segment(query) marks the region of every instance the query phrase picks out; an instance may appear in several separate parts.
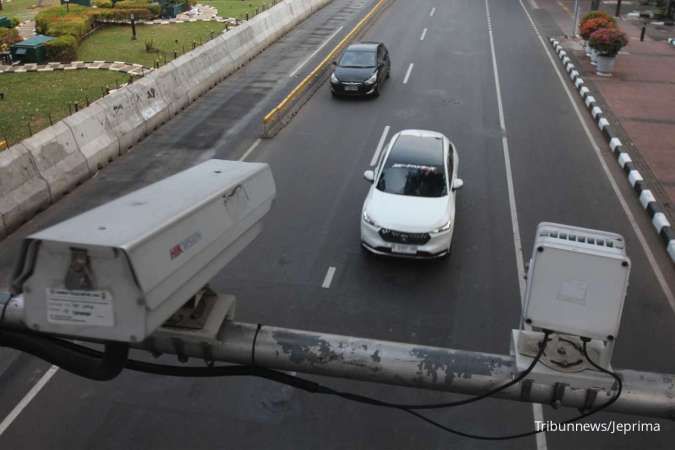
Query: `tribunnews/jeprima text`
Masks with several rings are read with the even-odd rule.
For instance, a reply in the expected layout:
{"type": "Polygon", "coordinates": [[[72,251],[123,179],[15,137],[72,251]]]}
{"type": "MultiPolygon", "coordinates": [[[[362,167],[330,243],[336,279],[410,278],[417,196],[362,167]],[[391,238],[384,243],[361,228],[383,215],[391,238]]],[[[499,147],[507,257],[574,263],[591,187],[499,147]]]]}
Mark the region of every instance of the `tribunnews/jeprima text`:
{"type": "Polygon", "coordinates": [[[572,423],[559,423],[552,421],[535,421],[535,427],[537,431],[556,432],[600,432],[614,434],[622,434],[626,435],[631,433],[642,432],[661,432],[661,425],[657,422],[621,422],[613,421],[597,423],[582,422],[572,423]]]}

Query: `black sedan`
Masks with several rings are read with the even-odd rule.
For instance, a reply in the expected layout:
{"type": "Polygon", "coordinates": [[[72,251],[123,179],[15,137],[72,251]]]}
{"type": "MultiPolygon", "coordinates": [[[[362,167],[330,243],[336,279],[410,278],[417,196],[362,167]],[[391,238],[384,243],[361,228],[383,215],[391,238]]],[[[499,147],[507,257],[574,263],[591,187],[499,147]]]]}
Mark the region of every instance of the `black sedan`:
{"type": "Polygon", "coordinates": [[[388,51],[383,43],[371,42],[353,43],[346,48],[339,60],[334,63],[334,70],[330,78],[331,91],[335,95],[371,95],[378,96],[381,86],[385,79],[389,78],[391,65],[388,51]]]}

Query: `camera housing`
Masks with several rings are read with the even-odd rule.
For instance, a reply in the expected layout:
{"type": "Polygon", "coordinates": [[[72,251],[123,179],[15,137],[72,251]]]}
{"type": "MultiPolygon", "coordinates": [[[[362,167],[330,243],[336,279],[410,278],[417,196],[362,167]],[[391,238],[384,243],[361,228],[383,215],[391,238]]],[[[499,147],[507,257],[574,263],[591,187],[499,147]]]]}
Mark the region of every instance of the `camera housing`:
{"type": "Polygon", "coordinates": [[[137,342],[145,339],[196,293],[260,233],[263,218],[270,209],[276,192],[271,170],[267,164],[238,162],[212,159],[30,236],[25,239],[12,282],[14,293],[23,293],[25,304],[24,322],[32,329],[79,338],[137,342]]]}

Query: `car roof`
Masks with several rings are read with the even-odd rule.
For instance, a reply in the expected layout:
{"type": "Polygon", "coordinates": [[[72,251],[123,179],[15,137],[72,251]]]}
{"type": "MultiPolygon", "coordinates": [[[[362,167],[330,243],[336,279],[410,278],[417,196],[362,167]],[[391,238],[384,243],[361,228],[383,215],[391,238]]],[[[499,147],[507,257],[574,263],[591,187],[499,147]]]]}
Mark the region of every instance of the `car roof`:
{"type": "Polygon", "coordinates": [[[420,130],[409,130],[415,132],[400,132],[389,152],[388,159],[392,159],[397,163],[411,163],[435,166],[444,166],[444,142],[442,134],[433,132],[427,133],[419,133],[420,130]]]}
{"type": "Polygon", "coordinates": [[[360,51],[376,51],[378,46],[381,43],[375,42],[359,42],[351,44],[347,47],[345,51],[351,51],[349,50],[360,51]]]}

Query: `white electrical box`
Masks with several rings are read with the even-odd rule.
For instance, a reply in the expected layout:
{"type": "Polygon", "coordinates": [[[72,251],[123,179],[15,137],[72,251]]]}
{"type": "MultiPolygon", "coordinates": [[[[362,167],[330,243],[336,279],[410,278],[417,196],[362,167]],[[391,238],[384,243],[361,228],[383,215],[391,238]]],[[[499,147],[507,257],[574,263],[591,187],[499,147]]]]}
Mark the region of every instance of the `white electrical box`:
{"type": "Polygon", "coordinates": [[[583,228],[544,222],[538,225],[531,261],[529,265],[525,298],[524,319],[534,327],[583,337],[612,340],[617,337],[630,274],[630,261],[627,257],[623,238],[618,234],[583,228]]]}
{"type": "Polygon", "coordinates": [[[264,216],[270,209],[275,193],[274,181],[268,164],[210,160],[26,238],[13,281],[13,289],[25,295],[25,322],[31,329],[70,336],[132,342],[145,339],[196,293],[260,233],[264,216]]]}

